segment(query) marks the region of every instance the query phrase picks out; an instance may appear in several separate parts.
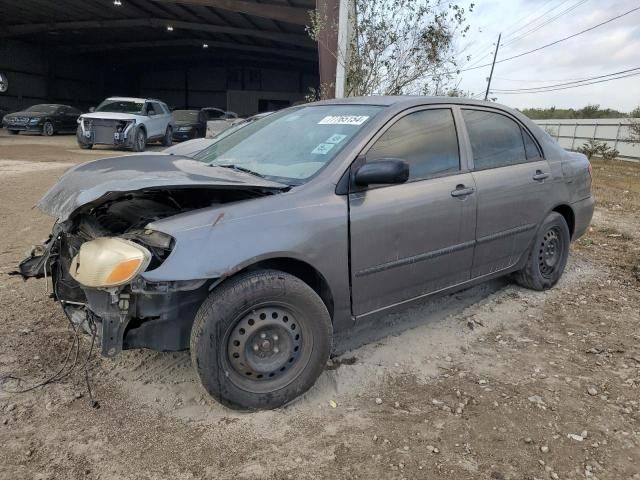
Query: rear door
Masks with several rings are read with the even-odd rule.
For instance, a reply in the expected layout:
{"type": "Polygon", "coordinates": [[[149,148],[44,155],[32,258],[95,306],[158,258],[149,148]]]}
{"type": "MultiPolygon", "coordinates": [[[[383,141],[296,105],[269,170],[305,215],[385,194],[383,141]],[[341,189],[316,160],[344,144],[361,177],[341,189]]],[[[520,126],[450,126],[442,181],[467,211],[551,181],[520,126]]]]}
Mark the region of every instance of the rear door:
{"type": "Polygon", "coordinates": [[[72,107],[67,106],[63,106],[61,111],[64,125],[63,128],[66,131],[75,131],[77,127],[77,119],[81,113],[79,111],[72,107]]]}
{"type": "Polygon", "coordinates": [[[551,208],[550,190],[552,181],[550,168],[539,147],[525,127],[508,114],[488,109],[466,107],[461,109],[473,157],[473,175],[477,190],[477,222],[476,243],[472,271],[472,278],[478,277],[509,268],[514,265],[527,250],[540,222],[551,208]]]}
{"type": "Polygon", "coordinates": [[[360,316],[469,280],[472,261],[475,227],[476,202],[472,175],[467,170],[466,157],[461,156],[452,109],[439,107],[414,109],[401,114],[379,133],[354,166],[361,162],[372,162],[388,158],[402,158],[410,164],[410,180],[406,183],[397,185],[375,186],[358,190],[353,188],[349,196],[350,220],[352,299],[354,315],[360,316]]]}

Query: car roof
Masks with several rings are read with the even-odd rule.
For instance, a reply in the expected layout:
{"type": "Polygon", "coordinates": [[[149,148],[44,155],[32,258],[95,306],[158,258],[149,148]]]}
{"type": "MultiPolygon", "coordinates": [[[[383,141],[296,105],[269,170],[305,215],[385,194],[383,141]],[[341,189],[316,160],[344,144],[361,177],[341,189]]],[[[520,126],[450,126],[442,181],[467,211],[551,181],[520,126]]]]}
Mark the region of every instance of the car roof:
{"type": "Polygon", "coordinates": [[[322,100],[308,105],[367,105],[399,108],[400,110],[419,106],[442,104],[447,105],[475,106],[495,109],[509,113],[530,126],[533,122],[527,117],[516,109],[491,101],[478,100],[462,97],[436,96],[408,96],[370,96],[350,97],[339,99],[322,100]]]}
{"type": "Polygon", "coordinates": [[[108,97],[106,100],[126,101],[141,102],[151,101],[156,102],[165,103],[160,100],[152,98],[148,98],[126,97],[120,97],[116,96],[114,97],[108,97]]]}
{"type": "Polygon", "coordinates": [[[493,102],[461,97],[433,96],[407,95],[405,96],[371,96],[349,97],[338,99],[323,100],[318,102],[314,102],[314,104],[357,104],[370,105],[387,106],[404,105],[409,106],[413,105],[438,104],[444,103],[449,104],[475,105],[480,106],[503,106],[493,102]]]}

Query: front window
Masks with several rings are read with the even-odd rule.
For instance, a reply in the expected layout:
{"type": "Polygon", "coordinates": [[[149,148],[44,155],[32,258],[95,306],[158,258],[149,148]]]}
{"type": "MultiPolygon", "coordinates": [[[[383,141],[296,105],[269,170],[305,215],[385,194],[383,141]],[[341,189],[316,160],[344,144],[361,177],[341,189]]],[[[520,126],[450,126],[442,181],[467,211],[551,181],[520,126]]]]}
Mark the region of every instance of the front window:
{"type": "Polygon", "coordinates": [[[368,105],[321,105],[296,107],[278,112],[251,123],[222,139],[196,155],[195,159],[216,166],[232,166],[248,170],[269,179],[290,184],[302,184],[317,173],[334,158],[351,139],[358,132],[384,107],[368,105]]]}
{"type": "Polygon", "coordinates": [[[60,105],[39,104],[38,105],[34,105],[30,107],[25,110],[27,112],[32,112],[48,114],[52,114],[56,112],[60,105]]]}
{"type": "Polygon", "coordinates": [[[138,114],[143,112],[144,102],[140,102],[127,100],[115,100],[107,99],[100,104],[95,110],[97,112],[104,112],[123,113],[138,114]]]}
{"type": "Polygon", "coordinates": [[[199,110],[175,110],[172,114],[174,119],[177,121],[192,122],[198,122],[199,118],[199,110]]]}

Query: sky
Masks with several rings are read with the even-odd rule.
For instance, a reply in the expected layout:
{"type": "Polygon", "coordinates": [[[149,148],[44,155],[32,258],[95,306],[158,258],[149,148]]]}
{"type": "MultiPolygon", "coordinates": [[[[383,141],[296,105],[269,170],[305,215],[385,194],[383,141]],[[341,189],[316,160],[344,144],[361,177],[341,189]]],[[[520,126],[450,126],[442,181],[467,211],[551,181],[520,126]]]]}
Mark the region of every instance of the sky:
{"type": "MultiPolygon", "coordinates": [[[[585,29],[640,6],[640,0],[476,0],[473,12],[467,16],[470,28],[467,38],[458,40],[459,66],[466,68],[491,62],[498,35],[502,31],[502,39],[497,60],[531,50],[585,29]],[[575,6],[572,10],[541,28],[536,28],[560,13],[575,6]],[[468,63],[465,56],[469,54],[473,57],[468,63]]],[[[518,89],[536,87],[602,75],[633,68],[640,67],[640,9],[622,18],[549,48],[512,60],[496,64],[491,89],[518,89]]],[[[640,105],[640,76],[552,92],[516,94],[489,94],[500,103],[519,108],[537,107],[580,108],[588,104],[598,104],[602,107],[628,112],[640,105]]],[[[459,74],[460,89],[474,93],[484,92],[491,67],[487,66],[459,74]]]]}

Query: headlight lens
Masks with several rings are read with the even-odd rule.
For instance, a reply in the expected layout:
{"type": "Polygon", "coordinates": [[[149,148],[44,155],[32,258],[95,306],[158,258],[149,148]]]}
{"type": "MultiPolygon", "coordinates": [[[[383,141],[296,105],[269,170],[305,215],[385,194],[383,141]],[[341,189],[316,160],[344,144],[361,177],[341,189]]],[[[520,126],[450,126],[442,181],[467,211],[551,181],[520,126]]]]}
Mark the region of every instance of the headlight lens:
{"type": "Polygon", "coordinates": [[[145,248],[131,241],[119,238],[98,238],[82,244],[78,253],[71,261],[69,274],[80,284],[89,287],[113,287],[128,283],[137,275],[146,269],[151,259],[151,253],[145,248]]]}

